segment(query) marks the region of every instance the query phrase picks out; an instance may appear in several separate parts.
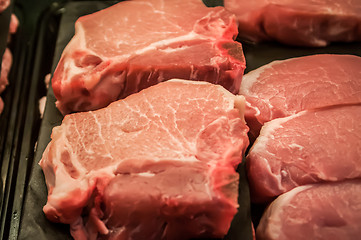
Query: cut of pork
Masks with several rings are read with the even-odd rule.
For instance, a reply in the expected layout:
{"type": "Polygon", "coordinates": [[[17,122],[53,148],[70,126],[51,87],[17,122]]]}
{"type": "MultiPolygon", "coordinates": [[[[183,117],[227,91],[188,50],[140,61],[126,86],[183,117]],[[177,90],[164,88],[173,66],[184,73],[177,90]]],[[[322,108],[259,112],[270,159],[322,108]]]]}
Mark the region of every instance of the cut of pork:
{"type": "Polygon", "coordinates": [[[247,158],[247,167],[251,194],[253,202],[261,202],[268,201],[277,196],[294,188],[305,184],[328,181],[340,181],[346,179],[361,178],[361,105],[337,107],[315,111],[305,111],[289,117],[276,119],[265,124],[262,128],[260,135],[255,142],[249,152],[247,158]]]}
{"type": "Polygon", "coordinates": [[[147,87],[172,78],[177,78],[207,81],[221,85],[233,93],[237,94],[245,66],[245,62],[241,44],[233,41],[238,32],[235,17],[222,7],[207,8],[201,0],[153,0],[147,1],[135,0],[121,2],[104,10],[79,18],[75,25],[75,35],[66,47],[54,73],[52,84],[57,101],[57,106],[62,113],[91,110],[106,106],[111,102],[125,97],[147,87]]]}
{"type": "Polygon", "coordinates": [[[255,0],[251,1],[233,0],[224,0],[225,8],[236,15],[239,22],[239,32],[241,38],[249,41],[256,42],[267,40],[276,40],[282,43],[291,45],[308,46],[325,46],[332,42],[348,42],[361,40],[361,2],[357,0],[343,1],[345,0],[320,0],[322,1],[308,0],[297,1],[291,0],[255,0]]]}
{"type": "Polygon", "coordinates": [[[48,201],[43,211],[50,220],[70,224],[72,236],[76,239],[96,238],[107,239],[185,239],[195,237],[221,237],[227,233],[232,219],[237,210],[238,178],[235,168],[242,160],[242,155],[248,146],[247,127],[243,118],[244,98],[232,94],[220,86],[205,82],[184,80],[172,80],[163,82],[115,102],[100,110],[67,115],[60,126],[53,129],[52,140],[47,147],[40,163],[45,175],[48,189],[48,201]]]}
{"type": "Polygon", "coordinates": [[[288,116],[304,110],[313,109],[336,105],[347,104],[361,103],[361,57],[350,55],[339,55],[321,54],[301,57],[280,61],[275,61],[248,73],[244,76],[241,84],[240,93],[246,97],[247,103],[246,111],[245,115],[247,123],[250,127],[253,136],[257,136],[262,125],[266,122],[276,118],[288,116]]]}
{"type": "Polygon", "coordinates": [[[323,183],[304,186],[295,188],[291,191],[280,196],[271,204],[264,214],[257,229],[257,239],[262,240],[284,240],[288,239],[299,240],[306,240],[310,239],[321,240],[339,240],[337,239],[349,240],[360,239],[361,231],[360,225],[361,221],[361,179],[356,179],[347,181],[335,183],[323,183]]]}

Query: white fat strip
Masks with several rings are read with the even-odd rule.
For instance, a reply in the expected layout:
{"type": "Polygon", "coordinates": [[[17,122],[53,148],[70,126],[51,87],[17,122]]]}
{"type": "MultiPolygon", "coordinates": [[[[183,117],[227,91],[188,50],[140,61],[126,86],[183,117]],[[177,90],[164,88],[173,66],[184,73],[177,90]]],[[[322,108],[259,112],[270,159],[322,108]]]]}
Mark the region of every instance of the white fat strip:
{"type": "Polygon", "coordinates": [[[61,167],[57,168],[57,169],[55,185],[51,194],[51,199],[66,199],[70,197],[69,194],[75,190],[79,190],[77,189],[83,190],[80,192],[87,192],[89,187],[88,179],[82,178],[84,179],[75,179],[69,176],[65,168],[61,167]]]}
{"type": "Polygon", "coordinates": [[[250,152],[256,152],[254,153],[266,151],[266,145],[268,141],[272,139],[273,134],[276,129],[282,128],[282,124],[288,121],[305,113],[307,111],[303,111],[296,114],[282,118],[278,118],[265,123],[264,126],[262,126],[259,137],[258,137],[253,145],[250,150],[250,152]]]}
{"type": "Polygon", "coordinates": [[[137,50],[135,53],[136,55],[140,55],[148,51],[154,50],[159,48],[161,47],[168,46],[168,45],[173,43],[187,41],[195,39],[209,39],[192,31],[188,33],[188,34],[173,38],[162,40],[155,42],[154,42],[148,46],[142,49],[137,50]]]}
{"type": "Polygon", "coordinates": [[[210,84],[209,82],[203,81],[195,81],[183,79],[179,79],[173,78],[175,79],[171,79],[166,82],[178,82],[186,84],[192,83],[190,84],[206,85],[210,84]]]}
{"type": "Polygon", "coordinates": [[[94,120],[96,123],[98,127],[98,136],[99,138],[102,142],[106,151],[107,151],[107,154],[102,155],[105,157],[109,157],[109,158],[113,159],[113,156],[112,156],[110,151],[108,147],[107,146],[106,140],[105,140],[103,135],[102,132],[102,125],[99,121],[97,117],[94,113],[93,111],[89,111],[90,115],[94,118],[94,120]]]}
{"type": "Polygon", "coordinates": [[[252,104],[247,101],[246,102],[246,106],[251,109],[257,112],[253,115],[257,116],[260,116],[261,114],[261,113],[258,107],[254,107],[252,104]]]}
{"type": "Polygon", "coordinates": [[[297,187],[288,192],[281,195],[271,203],[269,207],[267,209],[262,217],[261,222],[262,226],[266,232],[269,232],[266,235],[270,237],[270,239],[279,239],[280,235],[282,231],[282,226],[281,221],[284,220],[283,215],[283,206],[284,206],[288,205],[293,198],[299,193],[308,189],[312,187],[312,185],[307,185],[303,186],[297,187]],[[272,219],[271,224],[263,223],[262,222],[267,220],[268,218],[272,219]],[[266,226],[263,226],[263,224],[266,224],[266,226]]]}
{"type": "MultiPolygon", "coordinates": [[[[87,190],[88,186],[87,182],[81,181],[79,183],[79,179],[73,179],[69,174],[65,166],[61,161],[61,155],[63,151],[59,150],[59,146],[69,152],[70,160],[75,168],[78,170],[80,175],[83,175],[85,170],[74,158],[69,149],[69,145],[67,140],[65,136],[66,132],[62,128],[61,130],[59,126],[54,129],[61,134],[58,139],[59,143],[63,143],[63,147],[61,147],[62,144],[58,145],[55,152],[53,148],[54,162],[59,162],[55,165],[57,166],[55,176],[56,176],[55,180],[54,187],[52,194],[52,198],[66,198],[68,193],[76,189],[82,189],[87,190]]],[[[49,144],[53,144],[53,142],[49,144]]]]}
{"type": "Polygon", "coordinates": [[[207,195],[210,199],[213,197],[213,192],[214,186],[212,186],[212,191],[210,188],[210,184],[208,183],[212,182],[211,177],[212,174],[208,174],[211,173],[212,173],[217,166],[217,164],[213,162],[210,162],[210,167],[208,171],[207,178],[208,181],[207,182],[205,188],[207,195]]]}
{"type": "Polygon", "coordinates": [[[224,57],[220,56],[215,56],[211,58],[210,61],[211,65],[216,67],[217,69],[217,74],[219,71],[219,67],[220,63],[223,63],[227,61],[228,60],[224,57]]]}
{"type": "Polygon", "coordinates": [[[143,177],[153,177],[157,174],[148,171],[148,172],[137,173],[133,175],[137,175],[143,177]]]}
{"type": "Polygon", "coordinates": [[[242,94],[250,96],[254,95],[251,92],[250,94],[250,90],[253,85],[259,78],[261,74],[274,66],[274,65],[283,64],[286,62],[291,61],[294,59],[292,58],[284,60],[277,60],[273,61],[254,70],[249,72],[243,76],[239,93],[242,94]]]}
{"type": "MultiPolygon", "coordinates": [[[[79,68],[79,67],[75,65],[75,62],[73,58],[69,58],[68,60],[63,62],[64,64],[64,69],[67,69],[64,71],[72,74],[70,75],[75,75],[80,74],[86,72],[87,72],[87,70],[83,68],[79,68]]],[[[61,80],[65,82],[69,81],[70,83],[71,78],[65,78],[61,80]]]]}
{"type": "Polygon", "coordinates": [[[245,97],[241,95],[237,95],[235,96],[234,107],[239,110],[242,115],[242,117],[245,111],[246,105],[247,103],[245,97]]]}
{"type": "Polygon", "coordinates": [[[192,66],[191,64],[191,68],[190,79],[196,79],[198,75],[198,69],[195,69],[193,64],[192,66]]]}
{"type": "Polygon", "coordinates": [[[298,148],[297,149],[301,151],[305,148],[304,147],[300,145],[295,143],[291,143],[290,145],[289,143],[289,147],[294,149],[298,148]]]}
{"type": "Polygon", "coordinates": [[[268,64],[258,68],[250,72],[249,72],[243,76],[239,93],[242,94],[248,95],[252,95],[249,91],[253,85],[258,79],[262,73],[266,71],[267,69],[272,68],[272,66],[279,63],[279,61],[275,61],[268,64]]]}
{"type": "Polygon", "coordinates": [[[87,41],[86,40],[85,31],[81,23],[80,22],[76,22],[75,27],[75,34],[79,35],[78,36],[78,39],[77,44],[80,49],[87,49],[86,44],[87,41]]]}
{"type": "MultiPolygon", "coordinates": [[[[99,55],[87,48],[86,43],[87,43],[85,33],[83,26],[79,23],[77,22],[75,25],[75,32],[77,36],[77,38],[72,38],[69,43],[65,48],[62,54],[62,59],[68,52],[71,53],[75,49],[78,51],[82,51],[86,52],[90,55],[98,56],[99,55]]],[[[86,69],[77,67],[75,64],[74,58],[70,57],[68,57],[68,58],[64,63],[64,72],[69,73],[71,73],[72,76],[84,73],[89,71],[86,69]]],[[[63,83],[67,82],[71,82],[72,77],[65,77],[62,81],[63,83]]]]}

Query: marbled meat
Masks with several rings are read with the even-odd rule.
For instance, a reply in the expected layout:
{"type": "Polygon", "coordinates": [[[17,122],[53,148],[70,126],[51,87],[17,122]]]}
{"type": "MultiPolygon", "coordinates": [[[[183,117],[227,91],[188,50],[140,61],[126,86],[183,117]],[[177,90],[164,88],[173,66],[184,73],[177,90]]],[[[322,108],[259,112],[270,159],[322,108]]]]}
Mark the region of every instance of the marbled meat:
{"type": "Polygon", "coordinates": [[[249,152],[247,156],[247,167],[252,201],[257,202],[266,202],[271,200],[277,196],[298,186],[313,183],[331,181],[329,182],[341,181],[348,179],[361,178],[361,104],[357,105],[348,105],[317,110],[304,111],[289,117],[279,118],[266,123],[262,128],[260,135],[256,140],[249,152]]]}
{"type": "Polygon", "coordinates": [[[244,76],[241,84],[240,93],[246,97],[247,103],[245,116],[251,132],[256,138],[261,127],[264,123],[277,118],[289,116],[304,110],[308,110],[337,105],[361,103],[361,57],[352,55],[320,54],[288,59],[280,61],[275,61],[248,73],[244,76]]]}
{"type": "Polygon", "coordinates": [[[220,86],[205,82],[184,80],[170,80],[148,88],[117,101],[100,110],[66,115],[61,125],[53,129],[52,140],[47,147],[40,163],[45,175],[48,189],[48,200],[44,210],[47,217],[52,221],[70,224],[72,236],[76,239],[186,239],[198,237],[223,237],[227,232],[233,217],[237,211],[238,175],[234,168],[242,161],[242,156],[248,145],[247,128],[243,116],[244,98],[232,94],[220,86]]]}
{"type": "Polygon", "coordinates": [[[209,81],[223,86],[228,90],[234,93],[238,91],[245,66],[245,61],[241,44],[232,40],[238,33],[236,20],[234,15],[228,12],[222,7],[207,8],[201,0],[151,0],[147,1],[139,0],[121,2],[101,11],[79,18],[75,25],[75,35],[66,47],[55,71],[52,81],[52,85],[57,101],[57,107],[64,114],[80,111],[94,110],[105,106],[114,101],[125,97],[147,87],[172,78],[209,81]]]}
{"type": "Polygon", "coordinates": [[[361,220],[361,179],[356,179],[347,181],[334,183],[323,183],[308,185],[296,188],[291,191],[280,196],[270,205],[262,217],[257,229],[257,240],[306,240],[310,239],[317,240],[339,240],[337,239],[349,240],[360,239],[361,230],[360,226],[361,220]]]}

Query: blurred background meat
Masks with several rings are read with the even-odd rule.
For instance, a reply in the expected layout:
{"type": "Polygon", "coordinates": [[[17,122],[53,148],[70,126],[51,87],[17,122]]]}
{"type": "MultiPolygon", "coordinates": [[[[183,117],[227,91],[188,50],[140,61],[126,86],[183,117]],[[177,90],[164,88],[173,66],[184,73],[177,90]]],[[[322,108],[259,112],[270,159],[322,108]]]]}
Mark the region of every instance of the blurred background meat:
{"type": "MultiPolygon", "coordinates": [[[[5,88],[8,84],[8,73],[9,73],[12,62],[12,55],[9,49],[7,47],[6,49],[3,56],[1,65],[0,82],[0,93],[2,93],[5,89],[5,88]]],[[[3,101],[0,96],[0,113],[2,112],[3,108],[3,101]]]]}
{"type": "Polygon", "coordinates": [[[232,0],[224,0],[224,4],[225,8],[236,15],[239,22],[239,38],[243,40],[254,42],[269,41],[277,41],[283,44],[297,46],[324,47],[328,45],[332,42],[349,42],[361,40],[361,30],[360,26],[361,22],[360,5],[361,1],[357,0],[351,0],[347,1],[341,0],[305,0],[301,1],[285,0],[256,0],[252,1],[232,0]]]}
{"type": "MultiPolygon", "coordinates": [[[[11,68],[12,62],[12,54],[9,48],[6,48],[2,57],[1,65],[0,78],[0,94],[4,91],[6,87],[9,83],[8,76],[11,68]]],[[[19,23],[19,22],[15,14],[12,14],[11,17],[8,36],[7,38],[8,44],[11,40],[11,35],[15,33],[16,33],[19,23]]],[[[9,5],[10,1],[8,0],[2,1],[4,0],[0,0],[0,14],[9,5]]],[[[0,96],[0,114],[3,110],[4,104],[0,96]]]]}
{"type": "Polygon", "coordinates": [[[0,0],[0,13],[4,11],[9,5],[10,4],[10,0],[0,0]]]}

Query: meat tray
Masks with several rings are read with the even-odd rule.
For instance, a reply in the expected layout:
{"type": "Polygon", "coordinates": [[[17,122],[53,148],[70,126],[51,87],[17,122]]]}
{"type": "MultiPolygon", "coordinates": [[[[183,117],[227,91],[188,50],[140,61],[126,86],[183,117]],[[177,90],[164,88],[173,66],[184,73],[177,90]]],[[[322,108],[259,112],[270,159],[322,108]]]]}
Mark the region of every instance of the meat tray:
{"type": "MultiPolygon", "coordinates": [[[[37,145],[37,150],[34,157],[34,163],[31,168],[31,173],[26,192],[26,198],[22,212],[21,221],[17,222],[12,221],[19,230],[19,239],[31,239],[36,237],[39,239],[71,239],[69,232],[68,226],[60,224],[55,224],[48,221],[42,212],[42,208],[46,202],[47,193],[42,171],[36,163],[40,160],[42,153],[50,139],[51,130],[55,126],[61,124],[62,116],[55,107],[55,98],[50,88],[47,95],[47,102],[37,145]]],[[[54,56],[52,71],[54,70],[63,49],[74,33],[74,22],[79,16],[90,13],[115,3],[113,2],[70,2],[60,7],[62,12],[61,17],[54,56]]],[[[240,165],[239,170],[241,174],[240,189],[242,189],[240,196],[240,210],[233,223],[227,239],[252,239],[251,223],[250,218],[250,206],[248,188],[245,175],[244,165],[240,165]]],[[[15,236],[18,231],[10,232],[10,236],[15,236]]]]}
{"type": "MultiPolygon", "coordinates": [[[[38,101],[42,95],[46,94],[44,78],[47,73],[53,72],[60,57],[62,51],[74,33],[74,23],[79,16],[91,13],[116,3],[118,1],[61,1],[43,0],[40,14],[25,14],[20,22],[31,22],[25,27],[23,35],[30,41],[19,41],[18,48],[21,53],[16,64],[23,71],[12,77],[18,79],[17,86],[25,87],[26,91],[16,90],[17,102],[13,103],[13,110],[7,110],[16,116],[10,119],[7,136],[11,136],[12,141],[10,146],[3,144],[6,148],[2,155],[2,159],[9,162],[8,174],[4,177],[2,169],[2,176],[6,183],[4,199],[2,209],[1,239],[72,239],[67,225],[50,223],[45,217],[41,209],[46,202],[47,192],[43,174],[38,164],[43,152],[49,141],[52,128],[60,124],[63,117],[55,107],[55,98],[51,88],[47,91],[47,101],[45,109],[44,118],[40,119],[38,111],[38,101]],[[16,126],[12,127],[12,121],[16,122],[16,126]],[[29,29],[36,33],[32,36],[29,29]],[[34,29],[31,28],[30,23],[34,24],[34,29]]],[[[247,63],[247,72],[272,61],[320,53],[332,53],[361,55],[361,43],[333,44],[326,48],[313,48],[291,47],[273,43],[254,44],[243,43],[244,51],[247,63]]],[[[264,207],[250,204],[248,186],[244,164],[241,164],[238,170],[240,174],[240,193],[239,200],[240,208],[225,239],[252,239],[251,218],[256,226],[264,207]]],[[[25,0],[18,0],[16,8],[19,13],[29,5],[25,0]]],[[[212,6],[222,1],[203,0],[207,5],[212,6]]]]}

